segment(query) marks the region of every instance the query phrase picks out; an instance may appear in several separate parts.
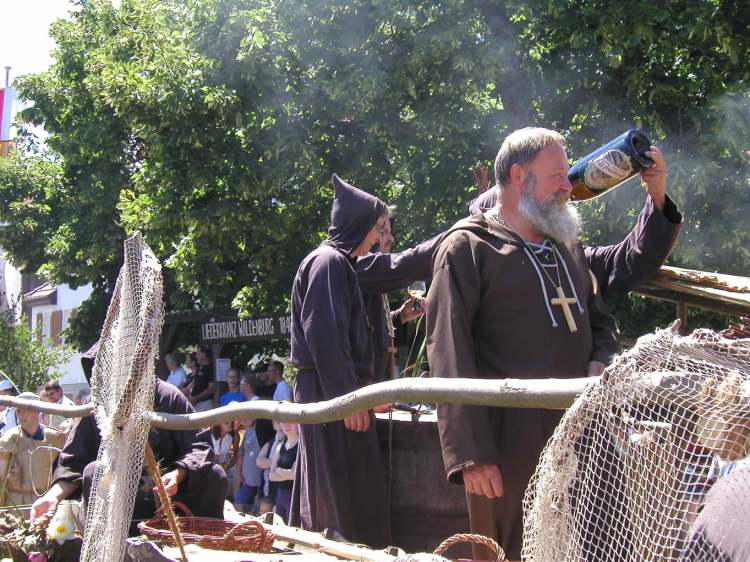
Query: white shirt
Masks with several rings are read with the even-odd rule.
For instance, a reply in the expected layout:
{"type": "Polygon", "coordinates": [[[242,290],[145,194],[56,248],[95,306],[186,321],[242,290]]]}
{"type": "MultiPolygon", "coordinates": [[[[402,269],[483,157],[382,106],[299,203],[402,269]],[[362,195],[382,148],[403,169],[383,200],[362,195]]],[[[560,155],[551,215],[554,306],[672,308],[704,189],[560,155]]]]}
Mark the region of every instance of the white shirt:
{"type": "Polygon", "coordinates": [[[0,424],[4,424],[0,429],[0,436],[4,434],[7,431],[17,426],[17,420],[16,415],[15,408],[10,407],[6,407],[4,411],[0,413],[0,424]]]}
{"type": "MultiPolygon", "coordinates": [[[[61,415],[50,414],[47,425],[52,428],[67,432],[73,424],[74,419],[65,417],[61,415]]],[[[75,402],[63,394],[56,402],[58,404],[68,406],[76,406],[75,402]]]]}
{"type": "Polygon", "coordinates": [[[228,434],[218,439],[212,435],[212,443],[215,456],[215,462],[218,464],[223,464],[228,462],[231,453],[232,439],[232,434],[228,434]]]}

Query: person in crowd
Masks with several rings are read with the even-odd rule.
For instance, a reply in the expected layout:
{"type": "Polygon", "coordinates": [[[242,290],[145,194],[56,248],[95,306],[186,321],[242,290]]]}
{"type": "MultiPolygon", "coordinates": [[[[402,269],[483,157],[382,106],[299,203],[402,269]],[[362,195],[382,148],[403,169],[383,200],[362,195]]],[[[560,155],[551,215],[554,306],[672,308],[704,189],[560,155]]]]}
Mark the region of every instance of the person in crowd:
{"type": "MultiPolygon", "coordinates": [[[[604,307],[592,270],[617,257],[626,242],[585,254],[578,241],[580,222],[569,201],[571,185],[567,178],[568,162],[562,137],[556,132],[539,128],[524,128],[507,136],[497,156],[495,168],[502,204],[458,222],[441,242],[434,257],[432,283],[427,299],[426,322],[428,359],[435,375],[449,377],[500,378],[556,378],[577,377],[600,373],[611,354],[618,349],[616,329],[594,331],[594,315],[604,307]]],[[[562,414],[551,410],[497,408],[457,405],[439,405],[438,422],[448,481],[465,485],[472,531],[498,540],[511,560],[520,560],[523,494],[543,448],[562,414]]],[[[640,174],[658,205],[664,202],[666,165],[659,149],[652,147],[650,153],[656,164],[640,174]]],[[[630,271],[613,269],[609,283],[630,276],[630,271]]],[[[488,558],[485,547],[474,548],[474,558],[488,558]]]]}
{"type": "MultiPolygon", "coordinates": [[[[50,380],[45,385],[40,395],[41,400],[47,402],[54,403],[66,406],[75,406],[74,402],[64,394],[62,387],[58,380],[50,380]]],[[[50,414],[49,416],[43,415],[42,420],[47,426],[60,430],[67,434],[70,430],[74,422],[74,418],[69,418],[59,415],[50,414]]]]}
{"type": "Polygon", "coordinates": [[[255,431],[255,419],[250,418],[241,420],[241,425],[244,429],[243,435],[236,467],[234,502],[237,509],[245,513],[253,513],[255,501],[263,483],[263,471],[257,464],[260,448],[255,431]]]}
{"type": "MultiPolygon", "coordinates": [[[[367,254],[385,227],[388,211],[384,202],[333,175],[334,199],[328,238],[304,258],[297,271],[292,287],[291,355],[293,364],[298,370],[294,391],[294,402],[307,403],[330,399],[356,390],[373,377],[373,359],[361,293],[355,268],[357,258],[367,254]]],[[[319,531],[327,528],[335,536],[377,547],[386,546],[390,540],[390,527],[387,501],[385,468],[371,413],[363,410],[339,422],[302,425],[290,522],[305,529],[319,531]]]]}
{"type": "Polygon", "coordinates": [[[276,388],[276,384],[270,377],[269,369],[271,364],[261,364],[254,372],[257,384],[256,390],[258,396],[262,399],[272,399],[276,388]]]}
{"type": "Polygon", "coordinates": [[[228,391],[221,395],[219,402],[219,406],[224,406],[232,402],[243,402],[247,400],[245,395],[240,388],[240,378],[238,370],[232,367],[227,373],[226,380],[228,387],[228,391]]]}
{"type": "MultiPolygon", "coordinates": [[[[261,389],[266,387],[258,382],[258,373],[248,372],[243,375],[240,385],[240,390],[247,401],[269,398],[271,396],[261,396],[261,389]]],[[[254,425],[254,429],[259,445],[261,448],[266,444],[273,440],[276,434],[272,420],[268,419],[257,419],[254,425]]]]}
{"type": "Polygon", "coordinates": [[[199,367],[196,352],[190,352],[186,354],[186,365],[187,369],[186,373],[186,377],[182,385],[178,387],[185,396],[189,397],[192,391],[193,383],[199,372],[199,367]]]}
{"type": "Polygon", "coordinates": [[[165,355],[164,360],[170,375],[167,376],[166,382],[180,388],[184,385],[187,377],[187,374],[181,364],[181,358],[179,353],[175,352],[172,352],[165,355]]]}
{"type": "Polygon", "coordinates": [[[214,456],[214,462],[220,466],[228,473],[230,468],[234,465],[239,447],[239,432],[235,430],[233,422],[224,422],[211,428],[211,439],[214,456]]]}
{"type": "MultiPolygon", "coordinates": [[[[182,502],[198,517],[223,518],[223,507],[227,486],[227,479],[224,470],[213,462],[214,457],[210,440],[210,431],[152,429],[149,433],[148,440],[161,467],[166,471],[161,477],[167,492],[174,499],[182,502]]],[[[59,502],[64,499],[77,499],[80,495],[87,503],[96,467],[97,455],[101,441],[100,432],[94,416],[81,418],[68,437],[53,475],[53,483],[47,492],[32,505],[30,519],[38,524],[45,524],[53,515],[59,502]]],[[[173,386],[157,378],[154,396],[154,412],[178,414],[192,413],[194,409],[180,391],[173,386]]],[[[153,493],[137,496],[133,519],[137,521],[153,517],[155,509],[153,493]]],[[[137,532],[137,528],[131,527],[131,532],[137,532]]]]}
{"type": "Polygon", "coordinates": [[[289,520],[289,513],[295,476],[299,436],[297,423],[280,422],[280,427],[284,437],[274,445],[269,472],[269,480],[276,483],[276,492],[274,512],[287,524],[289,520]]]}
{"type": "MultiPolygon", "coordinates": [[[[0,436],[18,425],[17,417],[15,408],[0,405],[0,436]]],[[[18,392],[14,384],[8,379],[3,379],[0,383],[0,395],[13,397],[17,396],[18,392]]]]}
{"type": "Polygon", "coordinates": [[[274,433],[273,439],[260,446],[260,450],[257,456],[256,463],[257,467],[263,471],[262,492],[264,496],[269,496],[275,503],[276,493],[276,482],[270,480],[270,471],[273,451],[279,442],[284,439],[284,435],[277,422],[272,421],[274,433]]]}
{"type": "Polygon", "coordinates": [[[240,393],[242,394],[243,401],[257,400],[261,398],[258,395],[258,384],[254,374],[249,372],[244,374],[243,373],[239,386],[240,393]]]}
{"type": "Polygon", "coordinates": [[[268,368],[268,377],[271,382],[276,385],[275,388],[272,399],[275,401],[293,401],[293,395],[291,387],[287,381],[283,378],[284,370],[284,364],[276,360],[271,363],[268,368]]]}
{"type": "Polygon", "coordinates": [[[212,354],[209,346],[202,344],[196,349],[197,372],[192,381],[192,385],[189,397],[190,402],[198,412],[208,410],[213,407],[213,402],[215,379],[213,365],[212,354]]]}
{"type": "MultiPolygon", "coordinates": [[[[47,491],[50,485],[54,462],[65,441],[65,434],[55,429],[43,426],[38,412],[30,409],[16,408],[18,425],[3,434],[0,438],[0,494],[0,506],[10,506],[29,505],[47,491]]],[[[29,400],[40,400],[36,394],[29,392],[23,392],[17,398],[29,400]]]]}

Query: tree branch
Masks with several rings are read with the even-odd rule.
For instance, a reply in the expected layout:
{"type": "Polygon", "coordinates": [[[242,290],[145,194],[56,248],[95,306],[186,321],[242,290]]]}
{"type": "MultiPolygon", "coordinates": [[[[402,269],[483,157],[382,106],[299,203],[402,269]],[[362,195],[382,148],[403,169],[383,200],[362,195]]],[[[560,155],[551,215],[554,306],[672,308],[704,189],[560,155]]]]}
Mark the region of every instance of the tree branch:
{"type": "MultiPolygon", "coordinates": [[[[300,404],[267,400],[258,400],[230,405],[199,413],[183,414],[150,413],[152,427],[181,430],[202,428],[241,418],[258,418],[300,423],[321,423],[340,420],[353,414],[380,405],[398,402],[454,403],[502,407],[564,409],[570,406],[589,384],[596,382],[599,378],[555,379],[496,379],[492,380],[427,378],[405,378],[371,385],[348,394],[318,403],[300,404]]],[[[29,400],[0,396],[0,405],[12,406],[70,417],[84,417],[93,414],[92,404],[74,407],[29,400]]]]}

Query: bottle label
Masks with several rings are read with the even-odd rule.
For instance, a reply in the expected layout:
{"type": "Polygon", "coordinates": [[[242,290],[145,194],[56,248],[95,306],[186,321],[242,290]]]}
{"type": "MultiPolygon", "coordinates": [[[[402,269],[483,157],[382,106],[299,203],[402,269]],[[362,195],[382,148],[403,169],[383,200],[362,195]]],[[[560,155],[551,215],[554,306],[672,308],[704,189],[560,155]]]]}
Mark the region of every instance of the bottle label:
{"type": "Polygon", "coordinates": [[[629,156],[625,153],[617,149],[613,149],[606,152],[591,160],[586,167],[584,175],[584,182],[590,189],[600,191],[613,187],[631,176],[633,172],[633,168],[629,156]]]}

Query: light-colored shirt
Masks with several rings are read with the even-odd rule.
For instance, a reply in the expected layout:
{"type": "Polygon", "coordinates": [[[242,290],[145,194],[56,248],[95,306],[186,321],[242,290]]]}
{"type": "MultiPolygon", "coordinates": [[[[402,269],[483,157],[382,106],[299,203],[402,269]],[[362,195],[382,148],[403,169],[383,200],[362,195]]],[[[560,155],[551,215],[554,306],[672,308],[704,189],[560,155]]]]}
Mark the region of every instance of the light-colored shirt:
{"type": "MultiPolygon", "coordinates": [[[[60,415],[50,414],[46,425],[55,429],[57,429],[67,433],[72,425],[74,420],[60,415]]],[[[56,404],[67,406],[76,406],[75,402],[63,394],[56,404]]]]}
{"type": "Polygon", "coordinates": [[[180,365],[174,370],[176,371],[171,371],[169,375],[166,380],[166,382],[175,386],[179,388],[184,382],[187,376],[185,371],[180,365]]]}
{"type": "Polygon", "coordinates": [[[212,435],[212,443],[215,457],[215,461],[217,464],[224,465],[228,462],[231,454],[232,436],[230,433],[221,437],[217,438],[212,435]]]}
{"type": "Polygon", "coordinates": [[[262,478],[263,470],[257,467],[256,462],[260,449],[254,427],[245,430],[241,446],[242,462],[242,476],[244,485],[259,487],[262,482],[262,478]]]}
{"type": "Polygon", "coordinates": [[[15,408],[7,407],[0,415],[0,425],[3,427],[0,427],[0,436],[12,429],[18,425],[16,415],[15,408]]]}
{"type": "Polygon", "coordinates": [[[281,380],[276,386],[273,396],[273,401],[292,401],[292,390],[290,385],[284,380],[281,380]]]}

